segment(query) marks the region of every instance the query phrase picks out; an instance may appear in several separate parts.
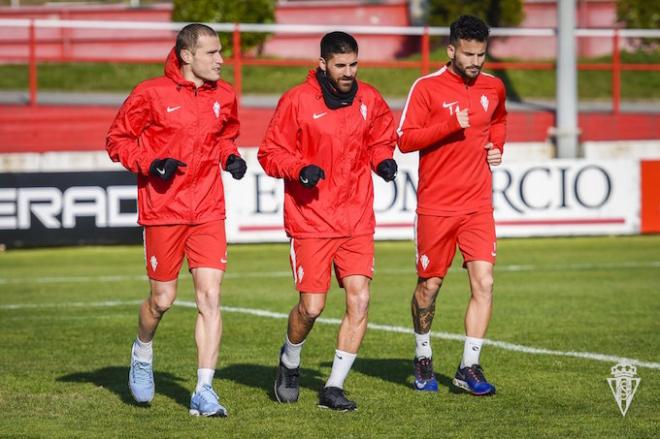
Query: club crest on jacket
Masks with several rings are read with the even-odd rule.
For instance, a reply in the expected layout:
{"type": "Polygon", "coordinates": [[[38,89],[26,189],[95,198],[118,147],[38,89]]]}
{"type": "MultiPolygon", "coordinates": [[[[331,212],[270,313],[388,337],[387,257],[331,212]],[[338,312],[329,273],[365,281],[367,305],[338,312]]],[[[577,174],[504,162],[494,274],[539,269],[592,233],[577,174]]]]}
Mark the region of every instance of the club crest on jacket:
{"type": "Polygon", "coordinates": [[[485,112],[488,110],[489,102],[488,98],[484,95],[482,95],[480,101],[481,104],[485,112]]]}

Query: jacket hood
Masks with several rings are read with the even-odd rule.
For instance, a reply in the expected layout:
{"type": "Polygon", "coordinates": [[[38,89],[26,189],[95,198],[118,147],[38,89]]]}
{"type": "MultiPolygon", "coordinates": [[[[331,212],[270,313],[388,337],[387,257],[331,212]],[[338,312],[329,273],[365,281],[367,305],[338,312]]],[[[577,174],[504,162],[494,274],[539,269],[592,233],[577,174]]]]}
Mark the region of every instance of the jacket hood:
{"type": "Polygon", "coordinates": [[[322,94],[321,86],[320,85],[316,77],[316,69],[312,69],[308,71],[308,74],[305,81],[306,83],[314,88],[314,90],[320,94],[322,94]]]}
{"type": "Polygon", "coordinates": [[[172,48],[167,56],[164,68],[164,73],[168,78],[172,79],[175,83],[180,84],[187,82],[183,77],[181,71],[181,65],[175,53],[175,48],[172,48]]]}

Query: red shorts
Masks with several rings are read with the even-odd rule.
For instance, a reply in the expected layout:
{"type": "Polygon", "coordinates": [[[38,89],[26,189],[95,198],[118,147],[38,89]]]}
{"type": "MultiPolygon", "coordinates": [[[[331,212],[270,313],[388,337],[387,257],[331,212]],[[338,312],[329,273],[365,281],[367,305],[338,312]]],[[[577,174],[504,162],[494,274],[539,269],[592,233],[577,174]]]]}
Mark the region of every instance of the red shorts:
{"type": "Polygon", "coordinates": [[[342,279],[350,275],[362,275],[372,279],[374,268],[374,242],[373,235],[364,235],[350,238],[291,238],[290,259],[293,272],[295,287],[299,292],[310,293],[327,293],[330,287],[331,269],[334,263],[335,273],[340,287],[343,287],[342,279]]]}
{"type": "Polygon", "coordinates": [[[225,271],[227,262],[227,250],[224,219],[196,225],[178,225],[144,226],[144,245],[147,274],[150,279],[161,281],[169,281],[177,279],[184,257],[187,257],[189,269],[204,267],[219,269],[225,271]]]}
{"type": "Polygon", "coordinates": [[[496,240],[494,220],[492,212],[482,212],[448,217],[424,215],[417,215],[415,232],[416,240],[416,266],[418,276],[422,278],[439,277],[443,278],[451,265],[458,245],[464,260],[463,265],[464,269],[467,262],[476,261],[485,261],[494,264],[496,256],[496,240]]]}

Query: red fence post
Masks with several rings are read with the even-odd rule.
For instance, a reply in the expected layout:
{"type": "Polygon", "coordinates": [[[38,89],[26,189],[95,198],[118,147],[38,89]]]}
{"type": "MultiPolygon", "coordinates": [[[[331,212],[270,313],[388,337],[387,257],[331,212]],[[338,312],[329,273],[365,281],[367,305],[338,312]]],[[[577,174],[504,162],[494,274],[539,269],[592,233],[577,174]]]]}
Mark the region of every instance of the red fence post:
{"type": "Polygon", "coordinates": [[[619,30],[615,28],[612,43],[613,50],[612,71],[612,109],[615,114],[620,113],[621,86],[621,66],[619,36],[619,30]]]}
{"type": "Polygon", "coordinates": [[[35,20],[31,19],[29,27],[29,45],[28,49],[29,53],[29,64],[28,68],[29,82],[29,106],[35,106],[37,102],[37,75],[36,52],[36,39],[35,20]]]}
{"type": "Polygon", "coordinates": [[[234,88],[237,98],[238,105],[240,105],[241,98],[242,94],[242,74],[241,51],[241,43],[240,28],[238,23],[234,23],[233,40],[233,44],[232,53],[234,72],[233,71],[234,83],[234,88]]]}
{"type": "Polygon", "coordinates": [[[428,26],[425,26],[423,31],[421,45],[422,64],[421,68],[422,72],[422,76],[428,74],[430,69],[430,41],[429,30],[428,26]]]}

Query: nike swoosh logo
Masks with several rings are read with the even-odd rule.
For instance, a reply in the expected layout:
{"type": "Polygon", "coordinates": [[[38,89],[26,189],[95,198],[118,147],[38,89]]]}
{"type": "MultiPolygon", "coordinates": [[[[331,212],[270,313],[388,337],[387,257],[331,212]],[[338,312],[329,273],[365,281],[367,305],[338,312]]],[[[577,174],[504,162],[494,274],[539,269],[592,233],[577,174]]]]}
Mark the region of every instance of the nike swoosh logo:
{"type": "Polygon", "coordinates": [[[449,103],[443,102],[443,108],[448,108],[458,103],[457,101],[454,101],[449,103]]]}
{"type": "Polygon", "coordinates": [[[305,178],[301,176],[300,179],[303,184],[307,184],[309,182],[308,179],[305,178]]]}
{"type": "Polygon", "coordinates": [[[223,258],[219,261],[224,264],[227,263],[227,259],[223,258]]]}
{"type": "Polygon", "coordinates": [[[172,107],[168,106],[167,108],[167,112],[170,113],[175,111],[181,108],[181,106],[172,107]]]}
{"type": "Polygon", "coordinates": [[[313,119],[318,119],[322,117],[328,113],[326,112],[322,112],[324,113],[317,113],[313,114],[313,119]]]}
{"type": "Polygon", "coordinates": [[[491,252],[491,256],[495,257],[496,255],[496,253],[495,252],[491,252]]]}
{"type": "Polygon", "coordinates": [[[165,170],[164,169],[156,168],[157,172],[162,175],[166,174],[165,173],[165,170]]]}

